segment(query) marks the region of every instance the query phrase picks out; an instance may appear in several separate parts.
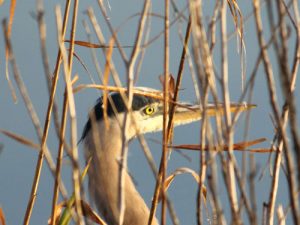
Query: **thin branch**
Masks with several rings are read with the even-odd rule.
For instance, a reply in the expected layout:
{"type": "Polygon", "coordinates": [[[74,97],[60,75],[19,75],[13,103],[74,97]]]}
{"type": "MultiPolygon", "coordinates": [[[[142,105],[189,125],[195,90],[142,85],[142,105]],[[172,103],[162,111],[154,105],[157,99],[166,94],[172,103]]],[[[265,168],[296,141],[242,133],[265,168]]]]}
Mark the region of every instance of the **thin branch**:
{"type": "Polygon", "coordinates": [[[143,8],[141,17],[139,21],[136,38],[135,37],[134,47],[131,53],[131,55],[127,65],[127,86],[128,92],[126,97],[129,98],[125,102],[127,106],[127,110],[125,113],[124,120],[122,126],[122,149],[120,157],[121,161],[119,169],[119,178],[118,201],[118,205],[120,213],[119,218],[119,224],[122,225],[124,220],[125,208],[126,207],[125,202],[125,193],[124,189],[125,183],[125,174],[127,167],[128,145],[129,139],[126,133],[128,129],[129,123],[129,116],[131,112],[131,109],[133,97],[134,71],[135,64],[140,50],[140,46],[145,27],[146,17],[150,7],[151,2],[149,0],[145,0],[143,8]]]}
{"type": "Polygon", "coordinates": [[[61,14],[59,6],[56,9],[56,13],[58,33],[58,41],[62,56],[64,68],[65,81],[66,85],[67,93],[67,101],[65,101],[65,105],[68,102],[71,124],[71,138],[72,158],[73,174],[72,174],[74,190],[75,204],[75,208],[77,213],[75,218],[77,224],[83,224],[81,202],[80,179],[79,165],[78,161],[77,140],[77,130],[76,115],[74,95],[73,95],[71,79],[72,67],[74,47],[74,43],[76,30],[77,19],[78,5],[78,0],[76,0],[74,3],[72,22],[70,37],[70,45],[68,58],[64,45],[61,28],[62,23],[61,22],[61,14]]]}

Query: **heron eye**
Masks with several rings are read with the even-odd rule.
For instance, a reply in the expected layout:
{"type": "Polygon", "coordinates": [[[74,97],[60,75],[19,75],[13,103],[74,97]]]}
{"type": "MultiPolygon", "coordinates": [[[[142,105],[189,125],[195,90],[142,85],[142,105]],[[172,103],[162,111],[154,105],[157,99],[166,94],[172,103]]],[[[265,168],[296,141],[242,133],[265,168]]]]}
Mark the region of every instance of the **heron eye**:
{"type": "Polygon", "coordinates": [[[143,110],[146,115],[150,115],[153,114],[155,110],[153,106],[149,106],[147,107],[143,110]]]}

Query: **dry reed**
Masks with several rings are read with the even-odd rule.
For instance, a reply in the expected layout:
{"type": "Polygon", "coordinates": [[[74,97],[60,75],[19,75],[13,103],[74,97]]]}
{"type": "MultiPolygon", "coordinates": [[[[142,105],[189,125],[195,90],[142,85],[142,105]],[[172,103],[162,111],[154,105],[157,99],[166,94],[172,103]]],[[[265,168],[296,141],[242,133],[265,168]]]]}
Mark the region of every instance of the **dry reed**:
{"type": "MultiPolygon", "coordinates": [[[[106,42],[103,30],[92,8],[87,8],[86,13],[92,28],[85,22],[85,28],[89,41],[76,40],[78,11],[82,10],[78,0],[73,1],[67,0],[62,20],[60,8],[56,6],[57,40],[58,41],[56,63],[52,75],[46,43],[46,21],[44,17],[44,7],[42,1],[37,1],[37,18],[41,49],[41,56],[49,92],[48,105],[42,127],[19,71],[11,40],[11,35],[16,1],[12,1],[9,22],[3,21],[2,25],[5,43],[7,65],[11,63],[13,75],[37,134],[39,144],[19,134],[17,130],[12,132],[0,126],[0,133],[22,144],[38,150],[37,160],[23,224],[26,225],[30,223],[39,187],[44,158],[53,176],[52,211],[49,215],[51,225],[59,224],[62,206],[64,205],[76,224],[86,224],[86,217],[99,224],[105,223],[84,200],[85,193],[82,182],[77,142],[76,96],[80,91],[89,88],[103,91],[104,110],[111,99],[108,92],[115,91],[120,92],[127,108],[122,125],[122,152],[120,156],[118,196],[119,224],[123,225],[125,213],[125,173],[128,168],[127,162],[129,141],[125,131],[129,125],[129,119],[134,121],[131,111],[133,95],[140,94],[160,99],[164,104],[162,146],[158,170],[144,135],[138,132],[138,140],[156,181],[150,210],[149,225],[158,214],[161,225],[187,223],[180,221],[173,204],[173,196],[168,194],[168,188],[179,174],[190,173],[197,183],[197,198],[193,203],[196,212],[194,222],[198,224],[260,224],[259,220],[268,225],[281,224],[291,221],[295,224],[300,224],[299,199],[300,171],[300,156],[299,115],[296,108],[300,97],[295,95],[296,82],[299,74],[300,52],[300,14],[297,0],[284,1],[252,0],[252,9],[247,17],[236,0],[218,0],[206,3],[200,0],[189,1],[181,9],[174,0],[164,0],[163,16],[152,11],[151,0],[144,0],[140,13],[129,16],[119,27],[115,27],[108,18],[107,9],[103,1],[97,3],[111,36],[106,42]],[[234,79],[231,75],[231,53],[237,51],[240,57],[241,77],[241,93],[238,97],[240,105],[247,100],[251,104],[259,68],[263,68],[266,81],[266,91],[275,128],[272,146],[252,149],[252,145],[262,142],[264,138],[248,142],[248,136],[255,127],[249,112],[245,123],[244,140],[236,144],[235,137],[239,113],[232,113],[230,109],[232,94],[230,80],[234,79]],[[173,118],[176,106],[180,105],[179,98],[185,63],[189,65],[191,76],[194,81],[195,96],[202,111],[202,121],[199,125],[198,144],[173,145],[173,118]],[[144,93],[135,87],[136,80],[144,80],[140,73],[145,55],[153,43],[163,38],[163,81],[162,92],[144,93]],[[91,49],[100,84],[91,76],[91,84],[74,84],[78,77],[72,71],[76,45],[89,48],[101,48],[105,62],[104,70],[100,69],[98,55],[91,49]],[[266,202],[258,201],[257,195],[258,180],[255,153],[269,153],[272,165],[266,202]],[[168,174],[168,166],[171,161],[171,146],[175,149],[188,149],[197,151],[198,169],[178,168],[172,173],[168,174]],[[175,57],[171,53],[171,27],[186,25],[185,34],[180,47],[181,51],[176,79],[170,74],[170,61],[175,57]],[[254,60],[248,80],[245,73],[247,43],[244,33],[256,32],[258,54],[254,60]],[[123,45],[119,34],[129,21],[137,19],[136,34],[132,45],[123,45]],[[61,176],[63,169],[63,157],[65,150],[72,164],[72,190],[68,194],[61,176]],[[58,144],[56,164],[47,146],[50,123],[54,121],[58,144]],[[209,120],[208,104],[210,100],[217,105],[221,100],[224,104],[223,109],[215,115],[215,124],[209,120]],[[165,26],[158,34],[149,39],[151,28],[150,17],[159,18],[165,26]],[[121,58],[126,75],[123,83],[115,64],[115,53],[121,58]],[[289,202],[278,202],[279,185],[286,185],[286,191],[289,198],[289,202]],[[228,45],[231,36],[237,36],[237,50],[230,49],[228,45]],[[63,82],[64,96],[57,96],[58,82],[63,82]],[[243,151],[243,159],[241,163],[236,158],[235,150],[243,151]],[[55,98],[63,98],[62,112],[57,106],[55,98]],[[246,26],[249,20],[255,24],[255,32],[246,26]],[[214,6],[209,12],[205,11],[204,4],[210,4],[214,6]],[[286,177],[286,184],[279,181],[283,173],[286,177]],[[226,191],[225,197],[218,194],[220,188],[226,191]],[[98,43],[91,43],[90,36],[95,36],[98,43]],[[268,35],[264,32],[266,24],[271,31],[268,35]],[[231,23],[235,32],[229,33],[228,28],[231,23]],[[58,204],[60,193],[65,202],[58,204]],[[68,23],[71,28],[68,39],[67,34],[68,23]],[[161,212],[157,214],[157,207],[161,203],[161,212]],[[280,104],[279,98],[283,99],[284,105],[280,104]],[[69,43],[69,49],[65,48],[65,43],[69,43]],[[62,75],[65,80],[58,81],[62,75]],[[71,140],[66,140],[69,133],[71,140]],[[218,44],[220,51],[216,53],[218,44]],[[109,85],[112,77],[113,84],[109,85]],[[173,19],[170,12],[174,12],[173,19]],[[61,119],[57,116],[61,113],[61,119]]],[[[15,100],[16,95],[6,66],[8,85],[15,100]]],[[[1,208],[0,223],[5,223],[4,214],[1,208]]],[[[104,112],[104,119],[108,124],[107,115],[104,112]]]]}

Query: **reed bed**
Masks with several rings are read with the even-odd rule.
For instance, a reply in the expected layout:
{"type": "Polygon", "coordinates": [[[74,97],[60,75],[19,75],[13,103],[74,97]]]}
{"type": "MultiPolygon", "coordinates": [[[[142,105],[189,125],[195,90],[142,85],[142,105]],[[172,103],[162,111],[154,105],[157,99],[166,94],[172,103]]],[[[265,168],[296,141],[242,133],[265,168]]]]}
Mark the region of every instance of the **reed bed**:
{"type": "MultiPolygon", "coordinates": [[[[29,2],[35,10],[32,14],[37,25],[41,62],[44,72],[46,84],[37,84],[48,89],[48,96],[42,101],[46,102],[42,117],[37,112],[39,105],[33,102],[26,84],[26,79],[19,67],[20,56],[16,55],[13,42],[14,23],[18,17],[18,2],[11,0],[1,4],[10,4],[8,18],[1,15],[4,46],[1,50],[5,56],[4,71],[12,101],[23,101],[25,108],[23,114],[28,114],[37,137],[31,140],[26,133],[20,133],[16,126],[12,131],[0,125],[1,139],[4,143],[0,150],[5,151],[5,139],[9,138],[25,146],[36,150],[36,156],[32,160],[35,164],[33,179],[27,181],[31,186],[30,193],[24,193],[28,198],[22,221],[24,225],[30,224],[35,214],[44,170],[49,170],[48,184],[53,186],[52,193],[48,197],[52,207],[43,223],[56,224],[106,224],[93,206],[89,204],[86,186],[88,163],[82,164],[81,154],[80,135],[78,114],[88,113],[78,102],[79,96],[88,91],[107,97],[111,91],[120,92],[128,107],[126,118],[130,116],[133,94],[150,95],[134,88],[146,81],[160,84],[161,92],[149,94],[164,102],[164,115],[162,136],[159,142],[160,149],[141,134],[136,138],[153,174],[152,181],[152,201],[147,202],[151,210],[149,224],[156,216],[162,224],[300,224],[299,197],[300,174],[299,93],[296,89],[299,72],[300,50],[300,21],[299,2],[295,0],[253,0],[246,3],[233,0],[219,0],[206,2],[199,0],[181,2],[173,0],[159,2],[161,11],[157,12],[157,3],[147,0],[139,1],[139,13],[129,11],[118,26],[110,20],[119,9],[114,8],[112,1],[95,1],[92,7],[77,0],[60,3],[53,10],[45,7],[43,1],[29,2]],[[178,143],[173,124],[174,111],[185,92],[189,93],[189,99],[197,102],[202,110],[202,120],[196,125],[198,133],[193,143],[178,143]],[[176,179],[183,174],[192,174],[194,187],[193,201],[188,203],[193,214],[193,218],[185,218],[178,210],[178,196],[174,196],[172,188],[176,190],[176,179]],[[153,74],[148,79],[143,74],[143,67],[149,63],[147,55],[155,44],[160,46],[161,74],[153,74]],[[256,122],[255,110],[230,112],[230,105],[232,101],[262,108],[268,120],[265,125],[256,122]],[[57,56],[52,55],[47,47],[47,26],[51,19],[55,22],[57,56]],[[193,163],[170,170],[178,152],[184,157],[193,157],[193,163]],[[224,103],[219,112],[211,120],[207,103],[224,103]],[[134,32],[133,40],[123,40],[122,35],[129,25],[134,32]],[[54,137],[56,149],[49,148],[49,134],[54,137]],[[271,133],[263,134],[259,132],[262,126],[270,126],[271,133]],[[70,177],[62,176],[65,170],[70,170],[70,177]],[[180,46],[173,46],[174,38],[179,40],[180,46]],[[257,160],[261,156],[264,160],[260,168],[257,160]],[[248,46],[249,35],[256,40],[251,40],[252,46],[248,46]],[[86,48],[91,56],[79,52],[86,48]],[[74,65],[81,68],[82,74],[78,73],[74,65]],[[262,93],[262,102],[256,92],[262,93]],[[256,132],[262,136],[254,137],[256,132]],[[55,57],[55,63],[49,63],[55,57]],[[173,61],[179,62],[175,67],[173,61]],[[155,27],[160,22],[160,28],[155,27]],[[85,64],[88,60],[93,63],[85,64]],[[191,81],[186,87],[187,80],[191,81]]],[[[122,224],[125,210],[124,199],[124,174],[127,167],[131,168],[128,158],[128,142],[124,141],[121,155],[119,189],[120,224],[122,224]]],[[[0,224],[5,224],[6,204],[0,207],[0,224]]],[[[124,119],[124,131],[128,124],[124,119]]]]}

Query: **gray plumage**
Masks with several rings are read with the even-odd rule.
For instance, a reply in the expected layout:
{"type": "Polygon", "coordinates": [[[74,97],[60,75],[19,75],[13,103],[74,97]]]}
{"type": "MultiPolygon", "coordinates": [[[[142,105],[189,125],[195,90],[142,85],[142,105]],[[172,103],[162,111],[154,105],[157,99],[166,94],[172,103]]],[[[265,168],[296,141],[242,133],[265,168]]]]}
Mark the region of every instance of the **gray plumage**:
{"type": "MultiPolygon", "coordinates": [[[[115,93],[110,96],[112,101],[107,104],[107,113],[109,122],[109,126],[106,130],[103,120],[102,98],[99,100],[90,113],[94,113],[94,119],[92,115],[86,124],[82,135],[82,139],[84,143],[86,160],[92,156],[90,167],[88,172],[89,178],[89,187],[90,197],[105,220],[110,225],[117,225],[119,217],[118,201],[119,167],[118,158],[120,157],[122,148],[122,130],[121,126],[124,116],[126,108],[124,103],[119,93],[115,93]],[[112,103],[115,105],[117,111],[115,115],[112,103]]],[[[149,210],[146,204],[136,189],[127,171],[125,174],[125,208],[124,225],[146,225],[148,222],[149,210]]],[[[147,117],[143,112],[144,107],[153,104],[158,104],[157,100],[139,95],[134,95],[132,105],[132,109],[134,113],[138,118],[147,117]]],[[[130,140],[137,134],[130,121],[128,133],[130,140]]],[[[154,225],[158,224],[156,218],[152,224],[154,225]]]]}

